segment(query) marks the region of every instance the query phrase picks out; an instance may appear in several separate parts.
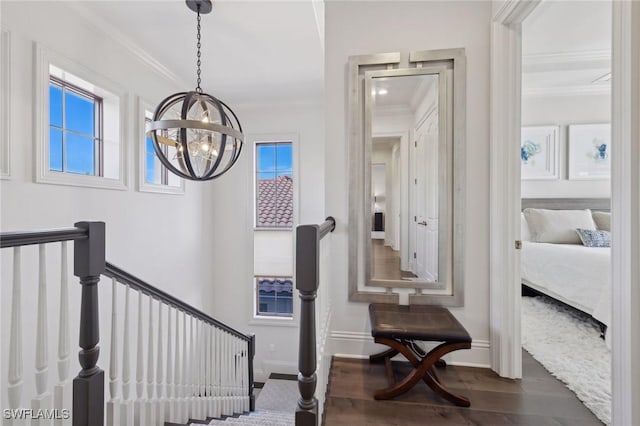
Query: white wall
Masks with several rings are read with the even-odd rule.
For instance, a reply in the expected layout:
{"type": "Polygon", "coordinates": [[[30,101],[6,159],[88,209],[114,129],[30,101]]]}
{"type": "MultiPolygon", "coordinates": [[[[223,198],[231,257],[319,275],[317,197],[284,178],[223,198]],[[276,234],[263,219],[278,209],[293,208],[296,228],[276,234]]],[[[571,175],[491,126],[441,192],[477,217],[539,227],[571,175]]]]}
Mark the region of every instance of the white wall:
{"type": "Polygon", "coordinates": [[[523,198],[579,198],[583,197],[592,198],[606,198],[610,197],[611,188],[609,179],[604,180],[572,181],[568,180],[568,126],[574,124],[586,124],[609,123],[611,119],[611,97],[609,93],[600,95],[554,96],[549,97],[535,96],[524,96],[522,103],[522,126],[555,125],[560,125],[559,150],[560,180],[522,180],[521,193],[523,198]]]}
{"type": "Polygon", "coordinates": [[[346,65],[349,56],[385,52],[466,47],[468,63],[467,74],[467,220],[465,234],[465,307],[451,310],[468,330],[474,340],[474,348],[470,351],[461,351],[455,356],[456,361],[488,366],[489,312],[488,298],[489,242],[489,180],[489,28],[491,9],[491,2],[326,2],[325,16],[326,176],[326,212],[336,217],[337,227],[331,238],[331,277],[334,313],[331,333],[334,352],[359,356],[368,355],[375,350],[371,341],[367,305],[362,303],[349,303],[347,294],[348,232],[347,103],[346,65]]]}
{"type": "MultiPolygon", "coordinates": [[[[2,2],[2,28],[11,31],[11,108],[11,178],[1,182],[1,231],[70,227],[76,221],[93,220],[106,222],[106,252],[108,260],[160,288],[201,309],[205,308],[205,290],[215,281],[211,260],[215,252],[210,235],[205,232],[211,216],[204,194],[216,186],[233,180],[226,176],[213,183],[187,183],[184,195],[141,193],[136,190],[137,174],[137,146],[135,94],[154,101],[184,88],[163,77],[106,34],[100,32],[60,2],[2,2]],[[123,141],[127,154],[127,191],[120,191],[34,183],[33,76],[34,40],[118,83],[128,91],[127,139],[123,141]]],[[[33,385],[33,350],[35,327],[35,282],[31,278],[23,282],[23,327],[28,331],[23,340],[25,387],[23,406],[28,407],[26,400],[33,385]]],[[[101,304],[101,356],[98,363],[104,370],[108,365],[108,335],[106,331],[111,282],[103,280],[99,289],[105,303],[101,304]]],[[[11,270],[11,251],[4,249],[2,253],[2,307],[10,306],[11,270]]],[[[72,307],[71,366],[70,374],[74,376],[79,369],[77,363],[78,320],[77,305],[72,307]]],[[[55,273],[49,284],[49,323],[52,331],[56,323],[58,290],[57,277],[55,273]]],[[[50,366],[49,383],[55,382],[56,334],[53,330],[49,343],[50,366]]],[[[2,328],[3,354],[7,353],[9,309],[2,309],[2,328]]],[[[59,266],[59,250],[53,247],[49,253],[49,269],[55,271],[59,266]]],[[[72,278],[69,289],[72,300],[78,301],[80,289],[72,278]]],[[[3,357],[1,380],[6,383],[6,357],[3,357]]],[[[36,264],[25,262],[23,268],[30,272],[36,270],[36,264]]]]}
{"type": "MultiPolygon", "coordinates": [[[[213,285],[210,290],[211,307],[219,319],[256,334],[256,380],[264,381],[270,372],[285,373],[297,373],[298,337],[297,323],[299,307],[297,293],[294,293],[294,321],[254,320],[252,311],[253,233],[253,191],[252,154],[249,149],[243,153],[234,168],[228,172],[228,180],[223,184],[212,186],[207,196],[207,206],[210,213],[211,243],[214,253],[211,264],[215,272],[213,285]]],[[[324,144],[323,112],[319,98],[312,104],[284,105],[256,105],[234,106],[234,110],[240,118],[245,134],[273,134],[294,133],[298,135],[297,162],[299,182],[299,206],[298,218],[300,224],[321,223],[324,219],[324,144]]]]}

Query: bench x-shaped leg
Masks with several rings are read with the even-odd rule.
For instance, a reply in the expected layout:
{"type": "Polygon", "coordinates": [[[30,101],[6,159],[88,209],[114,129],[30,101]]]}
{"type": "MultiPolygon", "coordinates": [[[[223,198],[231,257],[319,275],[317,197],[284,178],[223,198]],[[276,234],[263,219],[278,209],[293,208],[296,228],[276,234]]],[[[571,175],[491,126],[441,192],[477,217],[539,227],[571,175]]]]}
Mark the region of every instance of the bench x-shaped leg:
{"type": "Polygon", "coordinates": [[[374,339],[376,343],[383,344],[392,348],[380,354],[372,356],[373,360],[377,360],[386,355],[401,353],[410,362],[414,368],[402,381],[388,388],[376,391],[374,396],[376,400],[388,399],[393,398],[406,392],[412,388],[418,381],[422,380],[439,395],[444,398],[457,405],[466,407],[470,406],[470,402],[467,398],[452,393],[445,388],[440,381],[435,371],[434,366],[441,357],[450,352],[461,349],[467,349],[471,347],[470,342],[454,343],[443,343],[433,349],[423,358],[419,360],[414,353],[404,344],[396,340],[378,337],[374,339]]]}

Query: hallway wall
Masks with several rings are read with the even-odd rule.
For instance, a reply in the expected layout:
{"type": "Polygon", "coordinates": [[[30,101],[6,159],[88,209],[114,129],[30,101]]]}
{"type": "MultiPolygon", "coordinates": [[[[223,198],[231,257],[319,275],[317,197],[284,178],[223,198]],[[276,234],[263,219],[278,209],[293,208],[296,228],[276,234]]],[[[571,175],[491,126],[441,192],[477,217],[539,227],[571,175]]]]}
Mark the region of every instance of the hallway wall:
{"type": "Polygon", "coordinates": [[[366,304],[348,302],[347,283],[348,206],[347,127],[347,63],[349,55],[356,55],[400,51],[405,55],[411,50],[421,50],[465,47],[467,58],[467,150],[465,256],[465,307],[451,310],[470,332],[474,341],[474,349],[453,357],[457,362],[485,366],[489,365],[489,285],[488,281],[489,261],[489,160],[489,39],[491,2],[361,2],[333,1],[325,4],[325,29],[326,157],[332,160],[326,162],[326,213],[336,217],[337,227],[331,238],[331,277],[334,312],[331,334],[335,352],[352,356],[364,356],[374,351],[370,331],[366,304]]]}

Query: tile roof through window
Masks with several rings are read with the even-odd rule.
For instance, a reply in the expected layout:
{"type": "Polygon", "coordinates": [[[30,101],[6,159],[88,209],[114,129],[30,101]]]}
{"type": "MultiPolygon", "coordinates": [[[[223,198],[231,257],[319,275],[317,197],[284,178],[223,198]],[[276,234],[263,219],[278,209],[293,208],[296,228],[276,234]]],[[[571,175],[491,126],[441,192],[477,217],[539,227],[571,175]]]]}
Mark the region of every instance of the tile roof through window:
{"type": "Polygon", "coordinates": [[[257,227],[293,227],[293,184],[291,176],[279,176],[274,179],[257,179],[258,193],[257,227]]]}

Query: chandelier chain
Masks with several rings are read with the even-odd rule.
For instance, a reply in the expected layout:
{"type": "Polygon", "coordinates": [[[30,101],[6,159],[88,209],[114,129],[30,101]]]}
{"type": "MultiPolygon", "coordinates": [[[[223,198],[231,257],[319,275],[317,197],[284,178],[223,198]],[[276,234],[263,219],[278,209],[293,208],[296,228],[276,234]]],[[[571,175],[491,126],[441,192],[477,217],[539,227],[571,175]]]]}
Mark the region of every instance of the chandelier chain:
{"type": "Polygon", "coordinates": [[[197,16],[197,83],[196,92],[202,94],[203,92],[201,86],[201,22],[200,9],[200,5],[198,5],[197,16]]]}

